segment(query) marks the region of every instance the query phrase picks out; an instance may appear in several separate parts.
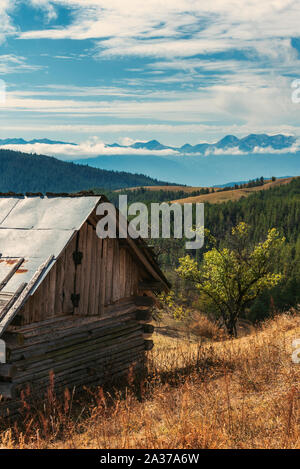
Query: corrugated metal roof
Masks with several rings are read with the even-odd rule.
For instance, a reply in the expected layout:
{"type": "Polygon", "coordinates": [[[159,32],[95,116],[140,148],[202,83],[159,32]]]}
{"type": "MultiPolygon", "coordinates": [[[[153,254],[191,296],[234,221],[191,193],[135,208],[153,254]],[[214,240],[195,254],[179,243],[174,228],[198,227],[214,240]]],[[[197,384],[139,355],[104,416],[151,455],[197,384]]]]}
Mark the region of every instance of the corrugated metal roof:
{"type": "Polygon", "coordinates": [[[0,229],[16,229],[39,230],[78,230],[95,207],[101,198],[99,197],[59,197],[53,198],[43,197],[33,197],[2,199],[0,197],[0,229]]]}
{"type": "Polygon", "coordinates": [[[22,275],[15,274],[2,292],[14,292],[22,282],[28,282],[37,268],[47,259],[50,254],[57,258],[71,239],[75,232],[79,230],[100,200],[100,196],[90,197],[24,197],[0,198],[0,255],[7,260],[24,257],[28,268],[24,269],[22,275]]]}
{"type": "Polygon", "coordinates": [[[33,294],[45,277],[62,251],[81,227],[100,201],[101,196],[77,197],[19,197],[0,197],[0,284],[20,258],[24,258],[23,263],[0,292],[0,306],[4,304],[18,289],[24,283],[29,283],[37,271],[52,254],[54,257],[49,266],[43,271],[31,292],[33,294]]]}

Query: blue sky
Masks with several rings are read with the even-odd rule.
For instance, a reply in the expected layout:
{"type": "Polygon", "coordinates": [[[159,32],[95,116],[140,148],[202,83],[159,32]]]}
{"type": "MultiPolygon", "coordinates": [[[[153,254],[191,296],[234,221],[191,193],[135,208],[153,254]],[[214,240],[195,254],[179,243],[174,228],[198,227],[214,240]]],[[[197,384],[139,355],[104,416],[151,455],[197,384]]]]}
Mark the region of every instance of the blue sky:
{"type": "Polygon", "coordinates": [[[45,137],[81,143],[83,153],[89,147],[97,145],[95,153],[101,150],[102,143],[157,139],[169,145],[215,141],[227,134],[242,136],[252,133],[284,133],[299,136],[300,105],[291,101],[291,82],[300,77],[300,41],[299,37],[300,5],[298,0],[217,0],[210,2],[191,0],[82,0],[0,0],[0,79],[5,81],[7,89],[6,102],[0,104],[0,138],[21,137],[28,139],[45,137]]]}

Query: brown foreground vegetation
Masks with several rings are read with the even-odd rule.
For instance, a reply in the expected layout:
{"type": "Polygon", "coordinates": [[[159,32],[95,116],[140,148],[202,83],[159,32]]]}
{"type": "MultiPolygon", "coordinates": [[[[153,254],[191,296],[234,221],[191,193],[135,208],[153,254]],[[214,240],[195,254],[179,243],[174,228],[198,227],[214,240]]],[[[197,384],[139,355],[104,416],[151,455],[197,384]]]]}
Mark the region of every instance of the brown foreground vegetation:
{"type": "Polygon", "coordinates": [[[29,408],[24,394],[24,421],[3,429],[0,435],[0,447],[5,448],[100,448],[104,449],[119,448],[189,449],[214,448],[300,448],[300,365],[292,362],[292,340],[300,337],[300,313],[291,312],[268,321],[248,335],[238,339],[213,341],[176,338],[156,333],[156,347],[149,354],[149,376],[136,386],[133,376],[129,376],[126,390],[112,394],[103,392],[101,388],[86,392],[86,396],[78,401],[66,390],[64,399],[55,398],[50,386],[47,403],[34,411],[29,408]]]}

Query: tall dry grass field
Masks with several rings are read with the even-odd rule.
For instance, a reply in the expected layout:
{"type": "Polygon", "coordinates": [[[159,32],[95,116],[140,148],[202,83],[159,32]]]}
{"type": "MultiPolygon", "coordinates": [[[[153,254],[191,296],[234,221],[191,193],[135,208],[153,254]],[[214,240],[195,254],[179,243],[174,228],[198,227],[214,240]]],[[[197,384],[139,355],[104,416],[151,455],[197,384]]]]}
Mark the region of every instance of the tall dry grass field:
{"type": "Polygon", "coordinates": [[[78,401],[67,391],[63,399],[57,399],[50,387],[47,402],[35,411],[26,408],[26,396],[24,395],[24,422],[11,424],[10,428],[3,429],[0,439],[2,448],[145,448],[164,449],[237,448],[300,448],[300,365],[292,362],[292,340],[300,337],[300,317],[296,314],[285,314],[267,322],[248,336],[230,341],[198,343],[156,335],[156,346],[149,356],[149,376],[137,387],[132,376],[127,377],[129,381],[126,391],[110,394],[98,389],[87,392],[84,399],[78,401]]]}

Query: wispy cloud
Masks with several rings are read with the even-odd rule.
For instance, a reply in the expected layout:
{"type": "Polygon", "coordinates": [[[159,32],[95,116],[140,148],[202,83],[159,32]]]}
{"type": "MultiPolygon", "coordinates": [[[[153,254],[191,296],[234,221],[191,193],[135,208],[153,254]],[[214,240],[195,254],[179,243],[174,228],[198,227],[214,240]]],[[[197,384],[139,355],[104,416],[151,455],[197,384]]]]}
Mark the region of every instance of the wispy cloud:
{"type": "Polygon", "coordinates": [[[55,8],[51,2],[51,0],[30,0],[30,3],[35,7],[40,9],[45,12],[46,17],[48,21],[50,21],[57,18],[57,14],[55,10],[55,8]]]}
{"type": "Polygon", "coordinates": [[[172,58],[177,57],[188,57],[198,54],[207,54],[235,49],[254,50],[260,54],[272,56],[280,54],[280,45],[287,39],[298,36],[300,7],[298,0],[271,0],[263,2],[259,0],[218,0],[208,3],[189,0],[163,0],[150,0],[144,3],[137,0],[129,0],[125,2],[117,0],[30,0],[33,5],[48,8],[51,12],[57,4],[73,9],[74,20],[68,27],[43,29],[23,32],[20,36],[24,39],[42,38],[59,39],[98,39],[99,54],[103,56],[118,56],[131,55],[172,58]]]}
{"type": "Polygon", "coordinates": [[[25,87],[21,81],[15,84],[8,83],[7,101],[1,108],[10,124],[10,133],[14,131],[22,120],[23,129],[32,128],[32,136],[45,123],[45,136],[50,132],[76,132],[76,138],[86,138],[87,133],[132,138],[147,136],[154,138],[165,134],[166,138],[188,141],[187,133],[200,140],[208,140],[228,133],[243,134],[260,131],[277,133],[289,129],[297,135],[300,131],[300,108],[291,102],[291,80],[299,76],[299,53],[291,39],[299,36],[300,4],[298,0],[216,0],[212,2],[189,0],[151,0],[144,2],[135,0],[0,0],[0,41],[14,34],[15,54],[9,49],[0,56],[0,74],[30,71],[37,72],[44,66],[48,69],[25,87]],[[18,24],[18,19],[13,14],[15,5],[24,7],[29,19],[18,24]],[[27,51],[30,45],[41,47],[33,58],[17,50],[27,51]]]}
{"type": "MultiPolygon", "coordinates": [[[[220,125],[212,124],[108,124],[53,124],[49,123],[41,124],[16,123],[11,125],[1,125],[2,132],[9,132],[14,136],[19,135],[24,137],[28,134],[33,133],[35,137],[40,138],[50,134],[57,140],[57,136],[71,135],[71,141],[81,142],[78,136],[99,134],[106,137],[106,142],[118,142],[123,145],[129,145],[137,141],[147,141],[160,134],[164,135],[162,142],[167,145],[174,145],[174,137],[181,135],[185,135],[185,139],[182,143],[194,142],[198,143],[202,142],[211,143],[215,142],[220,136],[220,125]],[[139,137],[136,135],[142,135],[145,137],[139,137]]],[[[253,133],[260,133],[260,128],[255,125],[234,125],[222,125],[222,136],[226,134],[233,134],[240,137],[253,133]]],[[[263,130],[271,136],[280,133],[286,135],[294,135],[300,137],[300,131],[298,126],[288,125],[266,125],[263,130]]]]}
{"type": "Polygon", "coordinates": [[[29,64],[25,57],[21,57],[11,54],[7,54],[3,55],[0,55],[0,73],[3,74],[19,73],[30,72],[40,70],[44,67],[42,67],[37,65],[29,64]]]}
{"type": "Polygon", "coordinates": [[[221,128],[226,121],[228,126],[239,120],[239,125],[259,126],[267,122],[269,126],[282,124],[291,125],[300,125],[299,106],[292,104],[290,82],[288,78],[280,77],[271,77],[244,73],[242,76],[236,76],[227,81],[212,83],[210,87],[200,86],[198,90],[185,90],[165,92],[155,91],[133,93],[130,99],[123,99],[124,96],[130,97],[130,92],[124,89],[112,88],[111,95],[109,89],[85,88],[77,88],[66,91],[66,96],[55,96],[63,90],[57,89],[35,90],[32,94],[28,92],[9,92],[3,109],[8,112],[20,111],[40,114],[72,116],[111,116],[124,120],[130,118],[150,120],[154,123],[163,121],[177,122],[179,115],[181,123],[201,124],[209,121],[212,125],[219,120],[221,128]],[[109,100],[105,94],[109,93],[109,100]]]}
{"type": "Polygon", "coordinates": [[[15,26],[13,25],[10,14],[13,9],[15,5],[15,0],[1,0],[0,5],[0,43],[4,41],[8,35],[9,36],[15,34],[16,32],[15,26]]]}

